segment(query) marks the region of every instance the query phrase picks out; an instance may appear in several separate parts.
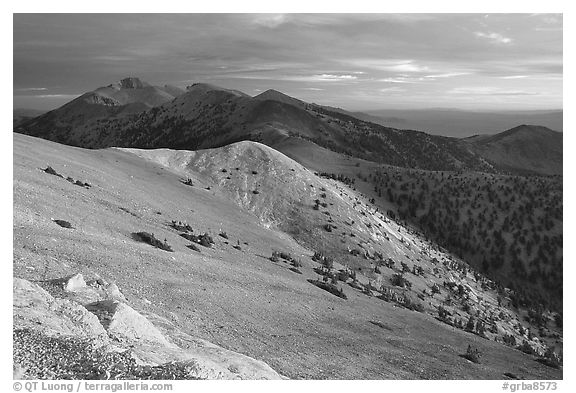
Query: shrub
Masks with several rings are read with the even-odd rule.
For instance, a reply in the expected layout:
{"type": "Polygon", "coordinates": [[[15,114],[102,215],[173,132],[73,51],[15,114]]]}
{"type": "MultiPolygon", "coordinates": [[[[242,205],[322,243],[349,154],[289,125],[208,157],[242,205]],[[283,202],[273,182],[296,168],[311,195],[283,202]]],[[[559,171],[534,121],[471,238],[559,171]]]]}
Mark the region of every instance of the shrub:
{"type": "Polygon", "coordinates": [[[300,260],[292,259],[291,263],[293,267],[298,268],[298,267],[302,267],[303,266],[300,260]]]}
{"type": "Polygon", "coordinates": [[[554,319],[554,320],[557,327],[562,328],[563,326],[563,319],[562,314],[559,313],[555,314],[554,319]]]}
{"type": "Polygon", "coordinates": [[[302,272],[298,269],[296,267],[293,267],[289,268],[289,270],[298,274],[302,274],[302,272]]]}
{"type": "Polygon", "coordinates": [[[337,279],[343,282],[346,282],[350,277],[350,275],[348,271],[346,270],[339,270],[337,273],[337,279]]]}
{"type": "Polygon", "coordinates": [[[522,344],[518,346],[517,347],[518,351],[519,349],[520,351],[530,355],[535,355],[537,354],[533,347],[525,340],[523,340],[522,344]]]}
{"type": "Polygon", "coordinates": [[[473,316],[470,316],[470,317],[465,327],[465,330],[470,332],[474,332],[475,327],[476,323],[476,322],[473,316]]]}
{"type": "Polygon", "coordinates": [[[441,305],[440,305],[438,309],[438,315],[441,320],[446,320],[449,314],[450,315],[448,311],[441,305]]]}
{"type": "Polygon", "coordinates": [[[322,267],[328,270],[331,270],[333,267],[333,261],[332,259],[328,257],[324,257],[322,261],[322,267]]]}
{"type": "Polygon", "coordinates": [[[64,228],[70,229],[74,229],[73,228],[70,222],[63,220],[56,219],[52,221],[56,222],[55,223],[64,228]]]}
{"type": "Polygon", "coordinates": [[[202,251],[194,244],[190,244],[185,247],[187,247],[195,251],[200,252],[202,251]]]}
{"type": "Polygon", "coordinates": [[[405,293],[400,296],[394,295],[390,296],[390,299],[387,299],[387,296],[379,297],[386,301],[393,300],[399,305],[413,311],[422,312],[424,311],[424,306],[419,302],[412,299],[405,293]]]}
{"type": "Polygon", "coordinates": [[[406,288],[410,289],[412,285],[403,275],[402,273],[396,273],[392,275],[391,279],[391,283],[395,286],[401,287],[402,288],[406,288]]]}
{"type": "Polygon", "coordinates": [[[402,271],[403,273],[407,273],[411,271],[411,270],[407,264],[403,262],[401,262],[402,271]]]}
{"type": "Polygon", "coordinates": [[[372,297],[372,287],[370,283],[364,285],[362,289],[362,293],[370,297],[372,297]]]}
{"type": "Polygon", "coordinates": [[[478,335],[482,337],[486,337],[485,331],[485,327],[484,323],[480,320],[479,319],[476,323],[475,330],[478,335]]]}
{"type": "Polygon", "coordinates": [[[562,357],[561,355],[554,352],[554,348],[553,347],[549,347],[544,355],[544,356],[538,358],[537,361],[550,367],[558,369],[561,366],[562,362],[562,357]]]}
{"type": "Polygon", "coordinates": [[[329,283],[316,280],[309,279],[308,282],[312,283],[314,285],[343,299],[347,299],[347,297],[341,288],[336,287],[336,285],[329,283]]]}
{"type": "Polygon", "coordinates": [[[516,340],[514,336],[512,335],[505,334],[502,338],[503,341],[506,345],[514,347],[516,346],[516,340]]]}
{"type": "Polygon", "coordinates": [[[355,289],[362,290],[363,290],[363,286],[358,283],[358,282],[354,280],[354,281],[348,283],[348,285],[355,289]]]}
{"type": "Polygon", "coordinates": [[[181,233],[180,236],[188,240],[193,242],[197,242],[197,236],[196,236],[192,234],[185,233],[181,233]]]}
{"type": "Polygon", "coordinates": [[[133,234],[133,238],[139,241],[144,242],[153,246],[160,249],[171,252],[173,251],[169,244],[168,244],[166,240],[163,242],[158,239],[152,234],[145,232],[138,232],[133,234]]]}
{"type": "Polygon", "coordinates": [[[203,235],[198,236],[198,243],[205,247],[211,247],[211,244],[214,244],[214,242],[211,236],[206,233],[202,234],[203,235]]]}
{"type": "Polygon", "coordinates": [[[481,355],[480,350],[476,348],[471,346],[472,345],[468,345],[468,347],[466,353],[460,356],[474,363],[480,363],[480,359],[481,355]]]}
{"type": "Polygon", "coordinates": [[[389,331],[393,331],[393,329],[384,323],[379,321],[375,321],[371,320],[370,323],[381,328],[389,331]]]}
{"type": "Polygon", "coordinates": [[[227,234],[226,232],[222,232],[218,235],[226,239],[229,239],[227,234]]]}
{"type": "Polygon", "coordinates": [[[48,174],[54,175],[59,177],[63,178],[63,176],[56,172],[52,167],[48,166],[43,171],[48,174]]]}
{"type": "Polygon", "coordinates": [[[193,228],[189,225],[180,221],[176,222],[175,220],[172,220],[170,226],[178,231],[187,232],[185,231],[192,232],[193,232],[193,228]]]}

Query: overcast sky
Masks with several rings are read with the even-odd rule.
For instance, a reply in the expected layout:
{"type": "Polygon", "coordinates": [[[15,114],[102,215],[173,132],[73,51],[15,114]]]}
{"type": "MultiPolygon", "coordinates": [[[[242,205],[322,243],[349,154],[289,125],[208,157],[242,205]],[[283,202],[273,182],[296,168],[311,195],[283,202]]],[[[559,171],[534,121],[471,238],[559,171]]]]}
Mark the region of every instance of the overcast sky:
{"type": "Polygon", "coordinates": [[[184,87],[195,82],[206,82],[243,91],[251,95],[272,88],[307,101],[354,110],[393,108],[449,108],[485,110],[562,109],[562,16],[550,14],[306,14],[148,14],[144,15],[52,14],[48,15],[14,14],[14,107],[53,109],[82,93],[111,83],[127,76],[135,76],[155,85],[171,84],[184,87]]]}

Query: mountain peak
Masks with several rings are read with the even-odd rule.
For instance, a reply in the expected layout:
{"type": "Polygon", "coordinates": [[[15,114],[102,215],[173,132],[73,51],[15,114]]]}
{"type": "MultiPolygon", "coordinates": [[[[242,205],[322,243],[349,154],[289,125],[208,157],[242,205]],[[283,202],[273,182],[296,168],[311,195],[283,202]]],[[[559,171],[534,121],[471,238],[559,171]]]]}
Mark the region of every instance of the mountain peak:
{"type": "Polygon", "coordinates": [[[546,133],[555,132],[555,131],[543,126],[535,125],[524,124],[517,126],[510,129],[504,132],[512,133],[523,132],[542,133],[546,133]]]}
{"type": "Polygon", "coordinates": [[[295,98],[273,89],[269,89],[265,91],[254,97],[254,99],[261,100],[269,100],[276,101],[291,105],[302,108],[306,106],[305,102],[295,98]]]}
{"type": "Polygon", "coordinates": [[[135,77],[128,77],[123,79],[118,82],[120,88],[127,89],[139,89],[144,88],[147,84],[143,83],[139,78],[135,77]]]}
{"type": "Polygon", "coordinates": [[[204,94],[208,92],[214,91],[225,92],[237,96],[248,97],[248,95],[240,91],[236,90],[223,88],[212,84],[204,83],[195,83],[186,87],[186,92],[191,92],[204,94]]]}
{"type": "Polygon", "coordinates": [[[273,89],[269,89],[254,97],[254,98],[265,99],[271,99],[279,97],[286,98],[295,99],[277,90],[273,89]]]}

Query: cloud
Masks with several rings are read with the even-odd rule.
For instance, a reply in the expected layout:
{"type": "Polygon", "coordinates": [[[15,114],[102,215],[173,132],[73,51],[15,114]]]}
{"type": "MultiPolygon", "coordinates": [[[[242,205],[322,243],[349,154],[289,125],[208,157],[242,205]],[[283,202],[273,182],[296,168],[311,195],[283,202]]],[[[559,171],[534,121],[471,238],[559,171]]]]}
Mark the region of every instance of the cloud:
{"type": "Polygon", "coordinates": [[[488,33],[480,32],[475,32],[474,34],[478,37],[489,40],[491,42],[497,44],[510,44],[514,41],[510,38],[506,37],[498,33],[492,32],[488,33]]]}
{"type": "Polygon", "coordinates": [[[288,21],[288,16],[285,14],[259,14],[255,15],[251,22],[255,25],[268,28],[276,28],[288,21]]]}
{"type": "Polygon", "coordinates": [[[301,76],[295,75],[286,75],[275,77],[271,77],[270,79],[282,80],[284,81],[307,82],[327,82],[331,83],[340,82],[355,82],[359,80],[358,76],[349,74],[334,74],[322,73],[324,74],[305,75],[301,76]]]}
{"type": "MultiPolygon", "coordinates": [[[[216,76],[234,79],[259,80],[301,82],[317,82],[324,83],[322,82],[332,83],[355,82],[359,80],[358,76],[349,74],[329,74],[325,73],[321,74],[305,75],[277,75],[273,74],[261,75],[255,75],[251,73],[246,74],[240,73],[238,74],[232,73],[230,74],[220,74],[216,76]]],[[[194,80],[179,81],[182,82],[189,82],[194,80]]]]}
{"type": "Polygon", "coordinates": [[[418,78],[414,79],[415,78],[399,77],[386,77],[388,78],[377,79],[378,82],[393,83],[412,84],[419,83],[423,80],[422,78],[418,78]]]}
{"type": "Polygon", "coordinates": [[[413,73],[428,72],[431,70],[428,66],[417,64],[414,60],[392,59],[375,59],[365,58],[363,59],[341,60],[345,63],[351,64],[357,67],[383,71],[402,73],[413,73]]]}
{"type": "Polygon", "coordinates": [[[456,87],[446,92],[449,94],[459,95],[478,96],[527,96],[538,95],[539,93],[532,92],[520,90],[508,90],[496,87],[484,86],[479,87],[456,87]]]}
{"type": "Polygon", "coordinates": [[[453,73],[448,73],[429,75],[425,75],[424,78],[434,79],[441,78],[450,78],[460,76],[469,75],[472,73],[468,72],[451,72],[453,73]]]}
{"type": "Polygon", "coordinates": [[[385,93],[403,92],[407,91],[406,90],[402,88],[398,87],[388,87],[390,88],[385,88],[379,89],[380,92],[385,93]]]}
{"type": "Polygon", "coordinates": [[[359,106],[375,107],[393,105],[400,100],[414,106],[441,105],[458,107],[461,102],[472,107],[474,99],[465,97],[464,91],[445,93],[457,87],[490,86],[500,88],[491,92],[477,92],[478,105],[507,108],[528,104],[534,107],[562,106],[563,47],[561,34],[553,31],[539,32],[534,29],[562,30],[562,14],[541,14],[533,17],[526,14],[491,14],[486,18],[481,14],[277,14],[14,14],[13,94],[31,97],[35,94],[50,96],[54,99],[26,98],[21,102],[56,102],[69,91],[84,92],[111,83],[126,75],[135,74],[152,84],[185,84],[177,81],[207,82],[227,88],[250,92],[255,88],[299,92],[321,102],[331,102],[342,107],[359,106]],[[379,89],[395,88],[406,88],[406,93],[391,95],[389,100],[379,89]],[[501,94],[534,94],[538,95],[513,98],[501,94]],[[365,97],[355,96],[358,91],[367,92],[365,97]],[[487,94],[500,94],[499,101],[487,94]],[[48,90],[31,90],[45,85],[48,90]]]}
{"type": "Polygon", "coordinates": [[[32,87],[28,88],[19,88],[15,90],[25,92],[28,91],[43,91],[47,90],[47,88],[41,87],[32,87]]]}
{"type": "Polygon", "coordinates": [[[332,81],[337,80],[335,81],[348,80],[354,80],[358,79],[358,77],[354,75],[349,75],[345,74],[341,75],[329,74],[323,74],[319,75],[316,75],[312,77],[315,78],[320,81],[332,81]]]}
{"type": "Polygon", "coordinates": [[[110,63],[121,62],[133,61],[135,58],[131,56],[119,55],[103,55],[101,56],[95,56],[93,59],[97,61],[110,62],[110,63]]]}
{"type": "Polygon", "coordinates": [[[303,90],[318,91],[323,91],[325,90],[321,88],[309,87],[300,88],[303,90]]]}
{"type": "Polygon", "coordinates": [[[62,98],[71,99],[76,98],[80,96],[80,94],[46,94],[44,95],[36,95],[33,97],[38,98],[62,98]]]}

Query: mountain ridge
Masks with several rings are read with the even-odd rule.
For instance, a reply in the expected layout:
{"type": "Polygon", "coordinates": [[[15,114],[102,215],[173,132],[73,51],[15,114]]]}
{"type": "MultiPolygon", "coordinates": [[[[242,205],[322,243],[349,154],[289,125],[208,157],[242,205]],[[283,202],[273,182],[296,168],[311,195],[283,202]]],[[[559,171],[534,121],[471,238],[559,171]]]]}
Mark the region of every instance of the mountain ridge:
{"type": "Polygon", "coordinates": [[[15,131],[82,147],[95,148],[114,146],[122,147],[195,149],[216,147],[242,140],[261,141],[273,147],[284,138],[302,138],[334,151],[377,162],[409,168],[432,170],[470,170],[474,171],[561,174],[561,158],[557,141],[541,154],[544,160],[555,160],[554,165],[539,162],[540,158],[529,151],[519,150],[514,157],[493,154],[481,145],[480,138],[462,139],[433,135],[420,131],[395,129],[359,119],[345,111],[304,102],[272,89],[253,97],[241,92],[203,83],[193,84],[182,94],[173,99],[147,109],[148,102],[143,99],[129,103],[124,96],[126,91],[142,91],[148,89],[141,81],[128,78],[124,84],[130,89],[106,88],[95,96],[84,95],[55,111],[70,114],[53,120],[50,116],[22,123],[15,131]],[[99,113],[82,117],[82,110],[75,109],[74,102],[91,99],[103,101],[97,106],[99,113]]]}

